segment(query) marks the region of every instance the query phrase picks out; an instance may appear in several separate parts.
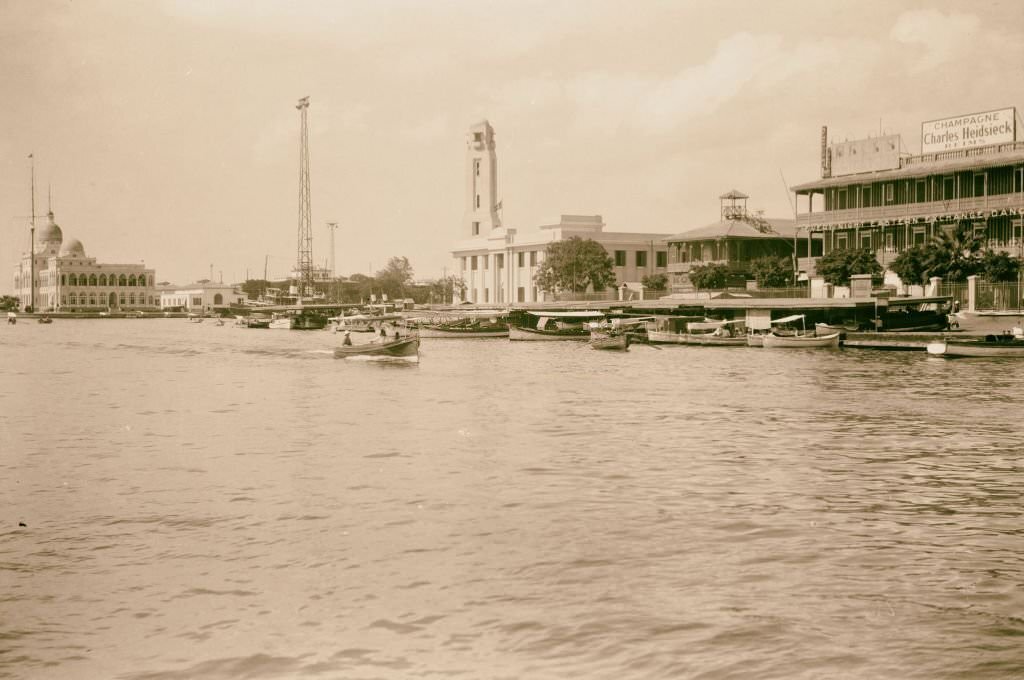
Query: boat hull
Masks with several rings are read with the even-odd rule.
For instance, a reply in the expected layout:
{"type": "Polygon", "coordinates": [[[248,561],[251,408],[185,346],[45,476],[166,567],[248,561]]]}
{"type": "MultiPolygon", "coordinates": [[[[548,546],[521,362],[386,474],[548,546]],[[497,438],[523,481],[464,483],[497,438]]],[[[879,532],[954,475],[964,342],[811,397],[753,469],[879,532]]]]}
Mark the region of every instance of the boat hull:
{"type": "Polygon", "coordinates": [[[648,342],[658,344],[671,344],[713,346],[747,346],[747,340],[745,336],[731,336],[715,335],[711,333],[681,333],[666,331],[652,331],[647,332],[648,342]]]}
{"type": "Polygon", "coordinates": [[[786,336],[780,336],[773,333],[763,336],[763,347],[768,348],[821,348],[838,347],[839,343],[839,332],[824,336],[806,336],[802,335],[786,336]]]}
{"type": "Polygon", "coordinates": [[[589,339],[589,332],[585,330],[575,331],[544,331],[513,326],[509,328],[509,339],[516,341],[585,341],[589,339]]]}
{"type": "Polygon", "coordinates": [[[461,328],[447,328],[436,326],[421,326],[418,331],[421,338],[504,338],[509,336],[509,332],[508,328],[473,328],[469,327],[461,328]]]}
{"type": "Polygon", "coordinates": [[[594,349],[615,350],[623,351],[628,349],[629,345],[629,337],[625,334],[617,335],[601,335],[591,336],[590,344],[594,349]]]}
{"type": "Polygon", "coordinates": [[[1024,340],[1014,339],[1003,340],[969,339],[946,339],[946,340],[930,342],[926,347],[928,354],[951,357],[1018,358],[1024,358],[1024,340]]]}
{"type": "Polygon", "coordinates": [[[359,357],[409,357],[418,356],[419,338],[414,336],[384,343],[373,342],[346,346],[335,347],[335,358],[359,357]]]}
{"type": "Polygon", "coordinates": [[[747,346],[754,347],[763,347],[764,334],[749,334],[746,338],[746,342],[747,346]]]}

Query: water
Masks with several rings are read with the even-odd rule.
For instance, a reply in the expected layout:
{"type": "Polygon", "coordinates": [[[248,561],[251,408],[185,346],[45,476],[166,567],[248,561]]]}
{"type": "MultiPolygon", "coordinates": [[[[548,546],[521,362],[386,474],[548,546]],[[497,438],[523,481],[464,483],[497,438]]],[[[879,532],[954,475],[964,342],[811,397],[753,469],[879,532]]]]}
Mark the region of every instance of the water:
{"type": "Polygon", "coordinates": [[[1024,596],[1021,589],[1023,364],[996,360],[946,360],[919,353],[634,346],[627,354],[598,352],[577,343],[513,343],[503,340],[424,340],[418,366],[333,359],[331,333],[251,330],[169,320],[74,320],[0,327],[0,676],[15,678],[114,678],[140,680],[211,678],[1006,678],[1024,675],[1024,596]]]}

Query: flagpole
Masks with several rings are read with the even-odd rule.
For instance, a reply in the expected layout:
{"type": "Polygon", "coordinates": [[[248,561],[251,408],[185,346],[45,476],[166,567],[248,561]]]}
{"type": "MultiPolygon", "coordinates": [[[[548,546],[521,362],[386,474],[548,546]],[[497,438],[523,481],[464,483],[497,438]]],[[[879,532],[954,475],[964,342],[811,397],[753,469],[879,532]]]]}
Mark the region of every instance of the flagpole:
{"type": "Polygon", "coordinates": [[[35,310],[35,262],[34,243],[35,221],[34,186],[34,154],[29,153],[30,162],[31,182],[31,211],[30,234],[30,288],[29,302],[28,306],[34,314],[35,310]]]}

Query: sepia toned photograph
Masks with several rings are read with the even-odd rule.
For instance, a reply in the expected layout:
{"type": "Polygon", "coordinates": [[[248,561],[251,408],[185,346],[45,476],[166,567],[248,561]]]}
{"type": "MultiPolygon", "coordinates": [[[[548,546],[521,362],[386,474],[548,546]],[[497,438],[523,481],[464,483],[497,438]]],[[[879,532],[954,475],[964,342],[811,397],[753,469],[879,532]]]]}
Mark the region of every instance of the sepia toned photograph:
{"type": "Polygon", "coordinates": [[[0,680],[1012,680],[1024,671],[1024,2],[926,0],[4,0],[0,8],[0,442],[0,680]]]}

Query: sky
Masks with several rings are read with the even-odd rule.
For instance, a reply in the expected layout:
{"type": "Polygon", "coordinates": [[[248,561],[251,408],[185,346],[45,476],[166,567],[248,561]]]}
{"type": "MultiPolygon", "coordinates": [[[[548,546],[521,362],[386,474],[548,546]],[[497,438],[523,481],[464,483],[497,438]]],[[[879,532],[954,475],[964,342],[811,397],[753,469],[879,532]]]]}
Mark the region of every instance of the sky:
{"type": "Polygon", "coordinates": [[[0,293],[12,290],[12,269],[29,242],[30,154],[34,154],[37,214],[45,214],[49,197],[66,239],[79,238],[89,255],[108,263],[146,263],[161,281],[184,284],[211,276],[229,282],[286,276],[297,260],[300,97],[308,96],[313,252],[316,263],[330,262],[329,222],[336,222],[336,271],[341,275],[376,272],[393,256],[408,256],[418,279],[437,278],[452,267],[450,249],[464,236],[465,138],[469,125],[486,118],[496,129],[499,187],[505,225],[525,232],[558,221],[560,214],[602,214],[608,230],[675,234],[717,220],[720,194],[734,188],[750,195],[749,207],[772,217],[792,216],[790,186],[819,178],[820,127],[827,124],[832,142],[898,132],[906,153],[919,153],[922,121],[1024,104],[1024,2],[790,1],[423,0],[315,1],[221,0],[8,0],[0,4],[0,262],[0,293]]]}

